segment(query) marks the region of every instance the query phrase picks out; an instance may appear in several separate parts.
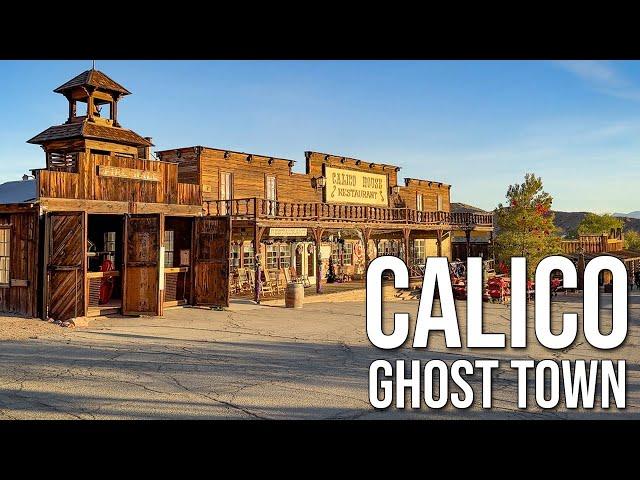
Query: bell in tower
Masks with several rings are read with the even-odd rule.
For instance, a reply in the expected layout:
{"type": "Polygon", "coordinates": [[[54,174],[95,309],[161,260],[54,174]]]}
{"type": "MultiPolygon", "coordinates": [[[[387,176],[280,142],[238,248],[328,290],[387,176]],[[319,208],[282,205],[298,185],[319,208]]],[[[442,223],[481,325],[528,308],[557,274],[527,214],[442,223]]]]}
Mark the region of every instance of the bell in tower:
{"type": "Polygon", "coordinates": [[[98,70],[93,68],[78,75],[53,91],[62,95],[68,100],[68,116],[63,124],[50,127],[27,142],[41,145],[47,155],[47,168],[73,172],[75,168],[74,158],[79,153],[117,154],[141,158],[149,158],[151,142],[131,130],[122,128],[118,120],[118,102],[131,92],[98,70]]]}

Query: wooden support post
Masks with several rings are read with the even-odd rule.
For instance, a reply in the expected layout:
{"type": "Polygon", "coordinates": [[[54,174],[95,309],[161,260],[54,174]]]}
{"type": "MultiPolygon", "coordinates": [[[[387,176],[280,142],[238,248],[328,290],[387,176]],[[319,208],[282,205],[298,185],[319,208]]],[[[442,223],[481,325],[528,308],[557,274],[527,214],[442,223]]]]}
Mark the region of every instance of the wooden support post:
{"type": "Polygon", "coordinates": [[[402,231],[403,236],[404,252],[404,261],[407,266],[410,264],[410,241],[411,229],[409,228],[403,228],[402,231]]]}
{"type": "Polygon", "coordinates": [[[494,264],[494,269],[495,267],[495,250],[493,245],[494,243],[494,234],[493,230],[491,230],[489,236],[489,247],[488,256],[492,259],[494,264]]]}
{"type": "Polygon", "coordinates": [[[465,230],[466,242],[466,256],[468,259],[471,255],[471,231],[469,230],[465,230]]]}
{"type": "Polygon", "coordinates": [[[370,262],[369,243],[371,236],[371,228],[362,228],[361,231],[363,239],[364,247],[364,265],[365,275],[370,262]]]}
{"type": "Polygon", "coordinates": [[[318,227],[312,229],[312,234],[314,239],[316,251],[316,293],[322,293],[322,269],[321,246],[321,241],[324,230],[323,228],[318,227]]]}
{"type": "Polygon", "coordinates": [[[254,299],[257,304],[261,303],[260,302],[261,286],[261,273],[260,254],[261,252],[260,243],[266,227],[261,227],[256,224],[254,228],[254,240],[253,240],[255,260],[254,261],[255,274],[254,291],[254,299]]]}
{"type": "Polygon", "coordinates": [[[442,238],[443,234],[442,230],[437,229],[436,232],[437,251],[437,255],[438,257],[442,256],[442,238]]]}

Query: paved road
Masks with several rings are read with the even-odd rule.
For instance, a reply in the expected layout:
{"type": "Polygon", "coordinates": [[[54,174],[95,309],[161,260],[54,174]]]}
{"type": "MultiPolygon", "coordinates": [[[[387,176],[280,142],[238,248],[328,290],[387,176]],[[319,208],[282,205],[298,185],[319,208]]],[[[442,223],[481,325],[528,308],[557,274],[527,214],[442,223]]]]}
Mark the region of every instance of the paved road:
{"type": "MultiPolygon", "coordinates": [[[[595,417],[618,418],[640,417],[640,358],[639,342],[640,296],[632,295],[630,309],[631,325],[626,344],[605,356],[614,359],[627,359],[627,411],[521,411],[516,406],[516,373],[507,368],[496,374],[492,411],[482,410],[477,404],[466,410],[373,410],[368,401],[368,366],[376,359],[420,359],[497,358],[507,362],[511,358],[597,359],[602,354],[587,345],[582,338],[564,352],[550,352],[535,344],[525,350],[485,351],[469,350],[445,351],[441,335],[435,336],[428,352],[402,348],[390,353],[381,351],[368,344],[363,302],[313,303],[298,311],[271,306],[233,305],[231,311],[219,312],[196,308],[170,309],[163,318],[102,318],[86,328],[52,330],[35,338],[0,342],[0,418],[94,419],[137,418],[343,419],[405,418],[538,418],[595,417]]],[[[509,309],[502,305],[486,305],[487,331],[509,332],[509,309]]],[[[580,311],[578,298],[558,297],[554,310],[580,311]]],[[[387,302],[388,312],[396,308],[416,314],[417,301],[387,302]]],[[[458,303],[458,315],[464,319],[465,303],[458,303]]],[[[480,386],[477,378],[472,387],[479,398],[480,386]]],[[[610,305],[604,300],[605,315],[610,305]]],[[[530,328],[529,339],[536,339],[530,328]]]]}

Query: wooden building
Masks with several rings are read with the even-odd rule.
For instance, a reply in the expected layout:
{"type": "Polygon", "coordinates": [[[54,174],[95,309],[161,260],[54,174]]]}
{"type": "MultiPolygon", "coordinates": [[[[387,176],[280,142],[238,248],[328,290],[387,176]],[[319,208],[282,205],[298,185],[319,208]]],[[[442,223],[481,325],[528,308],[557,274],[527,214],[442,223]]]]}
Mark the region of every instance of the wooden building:
{"type": "MultiPolygon", "coordinates": [[[[290,269],[305,277],[321,291],[331,262],[339,278],[355,278],[364,276],[368,262],[377,255],[388,254],[400,256],[410,265],[424,264],[426,256],[443,255],[451,258],[452,231],[489,232],[493,230],[493,216],[489,213],[451,212],[450,185],[430,180],[406,178],[403,186],[398,183],[399,166],[311,151],[305,153],[305,174],[293,172],[294,160],[201,146],[196,146],[156,152],[161,160],[178,163],[179,181],[200,185],[206,215],[231,217],[232,221],[231,269],[256,270],[256,259],[261,269],[274,272],[290,269]]],[[[253,280],[253,293],[258,301],[260,276],[256,275],[253,280]]]]}
{"type": "Polygon", "coordinates": [[[218,306],[229,304],[230,279],[238,271],[249,272],[256,301],[270,284],[268,274],[291,270],[321,291],[330,266],[343,279],[362,277],[370,260],[381,253],[401,256],[409,264],[421,264],[428,255],[451,255],[452,231],[492,232],[492,214],[451,211],[450,186],[437,181],[407,178],[401,185],[397,176],[401,167],[319,152],[305,152],[306,173],[295,173],[293,160],[199,146],[157,152],[157,160],[151,157],[152,140],[121,126],[118,117],[119,102],[131,92],[95,68],[82,73],[54,90],[68,99],[67,119],[28,140],[45,151],[45,168],[32,170],[32,178],[0,185],[0,311],[58,319],[113,313],[161,315],[164,307],[185,304],[218,306]],[[28,186],[33,192],[3,197],[2,190],[28,186]]]}
{"type": "Polygon", "coordinates": [[[45,153],[45,168],[32,170],[33,179],[23,180],[33,185],[34,197],[0,205],[0,251],[8,257],[8,268],[3,271],[0,286],[2,311],[62,320],[80,316],[120,312],[131,314],[161,314],[164,305],[197,300],[191,288],[194,262],[189,256],[192,249],[192,230],[205,228],[193,219],[203,220],[199,185],[178,182],[178,165],[150,159],[151,140],[121,126],[118,120],[118,103],[130,92],[99,71],[93,69],[82,73],[54,90],[68,99],[68,114],[65,122],[49,128],[32,138],[29,143],[40,145],[45,153]],[[173,231],[172,252],[163,253],[167,231],[173,231]]]}

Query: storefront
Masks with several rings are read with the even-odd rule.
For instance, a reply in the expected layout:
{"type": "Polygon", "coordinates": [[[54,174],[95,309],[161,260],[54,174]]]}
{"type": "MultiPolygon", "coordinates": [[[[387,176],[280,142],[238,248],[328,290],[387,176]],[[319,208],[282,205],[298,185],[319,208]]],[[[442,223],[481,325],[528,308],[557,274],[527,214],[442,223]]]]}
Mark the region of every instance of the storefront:
{"type": "MultiPolygon", "coordinates": [[[[423,265],[427,256],[442,255],[451,257],[452,232],[458,228],[492,230],[492,214],[454,213],[450,212],[450,186],[440,182],[408,178],[402,186],[398,184],[398,166],[315,152],[306,152],[306,173],[293,172],[295,161],[262,155],[198,146],[156,152],[161,160],[178,163],[180,181],[200,185],[206,215],[227,216],[233,218],[230,293],[258,298],[262,295],[280,294],[286,282],[297,279],[321,292],[323,282],[361,279],[370,260],[378,255],[388,254],[400,256],[410,265],[423,265]]],[[[413,273],[420,275],[421,271],[418,267],[413,273]]]]}
{"type": "Polygon", "coordinates": [[[492,230],[491,214],[453,213],[450,209],[450,186],[440,182],[409,178],[398,184],[399,166],[316,152],[305,152],[306,173],[293,172],[293,160],[198,146],[166,150],[151,156],[152,140],[122,127],[118,119],[118,102],[131,92],[94,68],[79,75],[54,90],[68,99],[68,119],[37,134],[28,142],[42,147],[45,153],[45,168],[35,169],[20,187],[29,185],[33,193],[0,203],[0,309],[27,315],[61,319],[113,313],[132,315],[161,315],[165,307],[183,305],[228,306],[229,295],[248,295],[259,301],[261,296],[283,294],[285,284],[296,280],[320,293],[326,281],[347,282],[362,279],[370,260],[380,254],[399,255],[410,265],[419,264],[429,255],[451,255],[451,232],[459,228],[492,230]]]}

